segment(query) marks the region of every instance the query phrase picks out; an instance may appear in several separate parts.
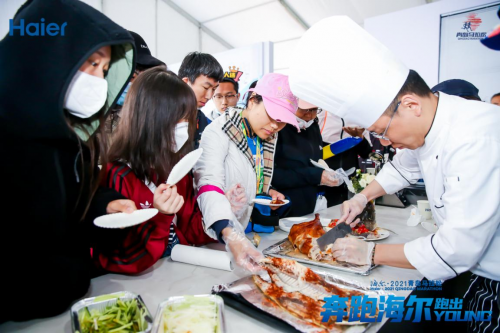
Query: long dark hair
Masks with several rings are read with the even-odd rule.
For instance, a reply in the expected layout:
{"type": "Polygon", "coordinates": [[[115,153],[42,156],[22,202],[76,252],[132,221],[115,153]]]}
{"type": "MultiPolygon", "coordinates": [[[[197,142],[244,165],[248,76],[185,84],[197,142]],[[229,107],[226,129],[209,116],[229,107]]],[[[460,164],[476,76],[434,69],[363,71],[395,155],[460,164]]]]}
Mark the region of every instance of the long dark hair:
{"type": "Polygon", "coordinates": [[[173,167],[182,157],[193,149],[194,134],[196,126],[197,104],[193,90],[175,74],[164,67],[158,66],[147,70],[140,74],[131,86],[122,109],[122,115],[116,133],[113,134],[111,146],[107,155],[107,162],[119,160],[129,163],[133,171],[139,179],[157,184],[166,180],[173,167]],[[174,154],[175,142],[175,128],[178,122],[183,119],[187,120],[189,124],[189,139],[178,152],[174,154]]]}

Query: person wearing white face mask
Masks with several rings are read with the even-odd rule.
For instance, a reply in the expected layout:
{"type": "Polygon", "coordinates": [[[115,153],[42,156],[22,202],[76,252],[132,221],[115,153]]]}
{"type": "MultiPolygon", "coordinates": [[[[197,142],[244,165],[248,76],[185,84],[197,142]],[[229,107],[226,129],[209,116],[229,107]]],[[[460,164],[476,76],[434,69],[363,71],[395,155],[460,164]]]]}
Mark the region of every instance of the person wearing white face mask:
{"type": "MultiPolygon", "coordinates": [[[[88,74],[80,69],[77,72],[73,78],[68,88],[64,103],[64,107],[68,112],[76,117],[84,119],[90,118],[101,109],[106,101],[108,86],[107,81],[103,78],[92,74],[88,74]]],[[[104,54],[109,53],[110,50],[105,48],[101,50],[104,54]]]]}
{"type": "Polygon", "coordinates": [[[301,99],[298,104],[298,108],[295,115],[300,129],[299,133],[293,126],[288,125],[280,132],[275,155],[275,170],[272,185],[285,195],[289,197],[292,203],[288,216],[301,216],[309,214],[319,209],[328,207],[322,193],[329,187],[340,185],[340,180],[336,178],[334,171],[323,170],[312,165],[310,159],[317,161],[322,158],[322,147],[326,145],[322,139],[316,116],[323,111],[319,108],[301,99]]]}
{"type": "Polygon", "coordinates": [[[156,208],[161,212],[145,223],[122,230],[110,230],[107,239],[97,240],[93,248],[95,265],[108,272],[131,274],[139,273],[150,267],[163,257],[169,256],[173,247],[177,244],[190,245],[200,245],[214,241],[203,231],[202,216],[195,199],[192,174],[188,174],[176,184],[171,187],[165,183],[173,167],[179,160],[193,149],[197,110],[195,96],[191,88],[173,73],[160,66],[145,71],[136,79],[130,89],[121,113],[121,120],[114,135],[114,139],[106,158],[108,162],[105,169],[102,185],[116,190],[142,208],[156,208]]]}
{"type": "Polygon", "coordinates": [[[101,146],[98,142],[102,121],[132,74],[134,57],[133,40],[127,32],[104,15],[81,1],[71,0],[34,0],[25,2],[13,19],[16,25],[22,20],[26,22],[38,22],[42,16],[47,22],[66,22],[66,36],[50,36],[29,38],[16,34],[6,36],[0,43],[0,65],[2,72],[0,79],[0,147],[2,183],[2,202],[8,202],[8,212],[18,212],[16,217],[2,224],[2,233],[6,237],[0,244],[1,252],[7,255],[2,264],[8,273],[3,280],[10,288],[5,288],[3,296],[9,306],[0,312],[0,322],[11,320],[19,321],[53,316],[63,312],[76,300],[87,293],[92,275],[89,235],[89,229],[96,217],[114,212],[128,212],[136,210],[134,203],[115,191],[98,187],[99,170],[97,164],[101,146]],[[33,290],[46,301],[43,307],[35,309],[26,308],[24,300],[32,296],[33,290]]]}

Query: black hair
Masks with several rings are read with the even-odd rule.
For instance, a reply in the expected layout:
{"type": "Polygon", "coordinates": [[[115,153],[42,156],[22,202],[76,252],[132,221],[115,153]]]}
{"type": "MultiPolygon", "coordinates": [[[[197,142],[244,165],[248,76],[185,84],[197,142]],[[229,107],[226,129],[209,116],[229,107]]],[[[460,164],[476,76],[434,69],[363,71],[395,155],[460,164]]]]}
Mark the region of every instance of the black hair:
{"type": "Polygon", "coordinates": [[[114,135],[112,144],[106,157],[108,163],[118,160],[126,161],[139,179],[154,182],[157,186],[161,180],[166,181],[173,167],[181,158],[192,150],[196,126],[197,104],[193,90],[176,75],[161,65],[147,70],[138,77],[131,86],[124,104],[120,123],[114,135]],[[189,139],[177,152],[173,152],[175,148],[175,127],[182,118],[188,120],[189,139]],[[155,175],[160,177],[155,179],[155,175]]]}
{"type": "Polygon", "coordinates": [[[248,105],[248,101],[252,99],[253,99],[254,103],[256,104],[260,104],[263,100],[262,96],[254,92],[249,92],[249,97],[247,101],[247,107],[248,105]]]}
{"type": "Polygon", "coordinates": [[[221,66],[218,62],[212,55],[204,53],[196,52],[191,52],[184,58],[180,67],[178,73],[179,78],[187,77],[191,83],[194,83],[197,77],[204,75],[217,81],[221,81],[224,75],[223,70],[221,66]]]}
{"type": "Polygon", "coordinates": [[[496,97],[500,96],[500,92],[495,94],[491,97],[491,99],[490,100],[496,97]]]}
{"type": "Polygon", "coordinates": [[[416,71],[410,69],[408,76],[406,80],[398,93],[385,112],[388,115],[392,115],[395,108],[401,97],[406,94],[411,93],[421,97],[427,97],[433,93],[426,83],[416,71]]]}
{"type": "MultiPolygon", "coordinates": [[[[245,103],[245,107],[248,107],[248,102],[252,94],[252,92],[248,92],[247,95],[245,103]]],[[[258,81],[259,80],[256,80],[254,81],[250,84],[249,89],[254,88],[256,85],[258,81]]]]}
{"type": "Polygon", "coordinates": [[[234,79],[230,78],[223,78],[223,79],[219,81],[219,83],[228,82],[228,83],[232,83],[235,91],[237,94],[239,91],[239,86],[238,81],[237,83],[234,79]]]}

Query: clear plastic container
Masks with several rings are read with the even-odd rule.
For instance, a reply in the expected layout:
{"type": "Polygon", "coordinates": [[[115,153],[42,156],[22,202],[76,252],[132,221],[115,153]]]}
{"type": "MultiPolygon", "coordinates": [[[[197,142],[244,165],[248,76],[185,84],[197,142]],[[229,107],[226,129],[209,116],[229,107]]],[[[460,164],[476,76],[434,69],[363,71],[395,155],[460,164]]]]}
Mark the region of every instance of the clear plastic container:
{"type": "Polygon", "coordinates": [[[80,321],[80,316],[86,311],[91,314],[93,309],[103,312],[107,306],[111,306],[117,304],[118,299],[125,301],[129,301],[135,299],[137,302],[137,307],[143,311],[144,311],[144,319],[147,324],[147,328],[137,333],[148,333],[152,331],[153,318],[151,314],[140,296],[128,291],[119,292],[93,297],[87,298],[79,301],[72,306],[70,312],[73,332],[83,333],[80,321]]]}
{"type": "MultiPolygon", "coordinates": [[[[152,332],[157,333],[165,333],[164,326],[164,311],[168,308],[175,308],[175,305],[179,305],[187,301],[187,296],[174,296],[176,297],[171,297],[159,304],[157,312],[155,318],[152,332]]],[[[216,307],[216,310],[214,314],[217,318],[217,326],[210,332],[219,333],[225,333],[224,306],[224,301],[220,296],[207,294],[205,295],[195,295],[190,297],[202,298],[206,298],[215,303],[216,307]]]]}

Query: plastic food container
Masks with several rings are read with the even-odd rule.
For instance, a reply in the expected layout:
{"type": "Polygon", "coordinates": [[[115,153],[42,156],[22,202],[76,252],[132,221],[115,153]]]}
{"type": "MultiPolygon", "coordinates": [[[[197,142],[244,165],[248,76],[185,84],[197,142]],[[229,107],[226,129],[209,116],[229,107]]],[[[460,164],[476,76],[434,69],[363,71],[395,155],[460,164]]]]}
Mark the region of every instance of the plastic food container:
{"type": "MultiPolygon", "coordinates": [[[[224,306],[224,301],[220,296],[207,294],[206,295],[180,296],[171,297],[159,304],[155,318],[152,332],[157,333],[164,333],[169,332],[168,327],[166,331],[165,328],[164,315],[166,311],[173,311],[170,313],[174,313],[177,311],[183,311],[182,306],[184,302],[185,305],[196,302],[196,298],[205,299],[214,303],[215,307],[213,316],[216,316],[216,323],[214,328],[207,328],[203,330],[204,332],[217,333],[225,333],[224,306]]],[[[190,308],[192,308],[199,316],[203,312],[196,309],[197,305],[191,304],[190,308]]],[[[181,322],[185,323],[186,319],[181,322]]],[[[178,330],[181,327],[177,326],[178,330]]],[[[186,330],[187,333],[190,330],[186,330]]]]}
{"type": "MultiPolygon", "coordinates": [[[[87,316],[91,316],[96,310],[102,313],[105,311],[108,306],[113,306],[118,304],[118,299],[122,302],[127,302],[135,300],[137,304],[137,311],[140,311],[141,316],[143,319],[143,323],[146,329],[140,330],[134,330],[131,325],[122,331],[128,332],[147,333],[152,331],[153,318],[151,314],[140,296],[128,291],[123,291],[114,293],[83,299],[73,305],[70,312],[73,332],[84,333],[88,332],[87,331],[80,321],[87,316]]],[[[115,318],[121,322],[116,328],[130,324],[133,320],[127,321],[124,320],[124,315],[131,313],[131,311],[124,314],[125,311],[120,310],[120,313],[113,317],[113,314],[108,315],[115,319],[115,318]]],[[[99,325],[101,322],[96,319],[92,332],[108,332],[106,328],[101,326],[101,330],[99,330],[99,325]]]]}

